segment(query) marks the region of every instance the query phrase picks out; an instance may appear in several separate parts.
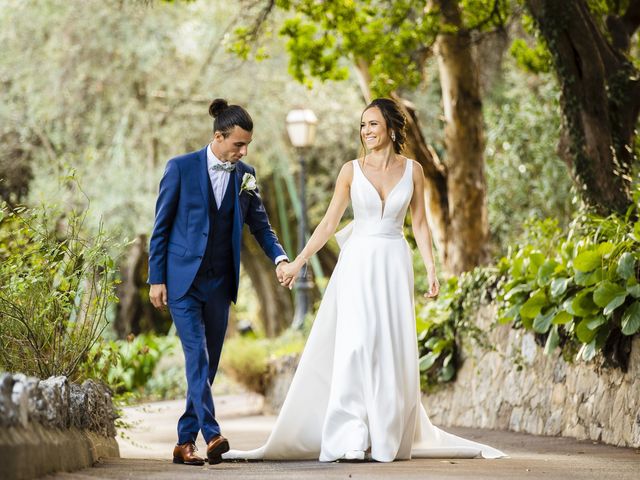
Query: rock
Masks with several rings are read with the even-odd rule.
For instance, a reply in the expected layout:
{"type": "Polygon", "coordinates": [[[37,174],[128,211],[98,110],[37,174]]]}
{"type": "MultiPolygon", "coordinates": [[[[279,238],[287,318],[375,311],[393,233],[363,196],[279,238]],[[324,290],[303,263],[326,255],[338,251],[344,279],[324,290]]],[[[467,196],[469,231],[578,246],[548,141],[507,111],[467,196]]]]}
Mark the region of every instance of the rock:
{"type": "Polygon", "coordinates": [[[555,436],[560,435],[561,431],[562,423],[562,411],[554,411],[551,415],[547,420],[544,426],[544,431],[546,435],[550,435],[555,436]]]}
{"type": "Polygon", "coordinates": [[[535,342],[534,336],[530,333],[526,333],[522,338],[521,349],[523,358],[526,364],[530,365],[533,364],[536,358],[538,347],[535,342]]]}
{"type": "Polygon", "coordinates": [[[19,422],[19,413],[17,408],[12,399],[13,386],[15,382],[13,376],[8,373],[2,373],[0,376],[0,426],[7,427],[15,425],[19,422]]]}
{"type": "Polygon", "coordinates": [[[523,412],[523,408],[517,407],[512,410],[512,411],[509,423],[509,429],[515,431],[521,431],[521,424],[523,412]]]}
{"type": "Polygon", "coordinates": [[[43,419],[47,426],[59,428],[68,428],[69,424],[69,387],[67,378],[62,375],[57,377],[51,377],[45,380],[39,381],[39,387],[46,402],[45,409],[43,415],[43,419]]]}
{"type": "Polygon", "coordinates": [[[18,426],[25,428],[27,427],[29,419],[29,399],[25,376],[21,374],[16,374],[14,377],[14,382],[11,396],[11,400],[16,408],[18,426]]]}
{"type": "Polygon", "coordinates": [[[562,356],[559,356],[556,361],[554,366],[553,373],[553,383],[562,383],[566,380],[566,375],[567,365],[562,356]]]}

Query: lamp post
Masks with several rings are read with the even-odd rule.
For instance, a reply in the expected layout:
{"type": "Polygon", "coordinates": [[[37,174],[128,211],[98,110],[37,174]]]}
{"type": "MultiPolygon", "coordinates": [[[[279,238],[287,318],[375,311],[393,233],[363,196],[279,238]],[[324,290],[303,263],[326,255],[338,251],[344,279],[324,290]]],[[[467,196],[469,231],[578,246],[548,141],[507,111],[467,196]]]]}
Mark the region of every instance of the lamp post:
{"type": "MultiPolygon", "coordinates": [[[[291,143],[298,151],[300,171],[299,178],[299,200],[301,212],[299,221],[298,244],[298,252],[302,251],[306,242],[307,222],[305,165],[304,152],[314,144],[317,118],[313,111],[308,109],[294,109],[289,112],[286,118],[287,130],[291,143]]],[[[306,265],[300,272],[296,282],[295,309],[292,328],[302,328],[305,316],[309,308],[309,293],[313,285],[307,274],[306,265]]]]}

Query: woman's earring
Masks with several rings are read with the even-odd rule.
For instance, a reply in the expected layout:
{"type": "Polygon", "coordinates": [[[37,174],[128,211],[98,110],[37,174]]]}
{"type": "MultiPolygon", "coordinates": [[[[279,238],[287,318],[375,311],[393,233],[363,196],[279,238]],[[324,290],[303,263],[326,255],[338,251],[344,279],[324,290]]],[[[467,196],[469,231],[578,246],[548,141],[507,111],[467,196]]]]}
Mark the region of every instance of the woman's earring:
{"type": "Polygon", "coordinates": [[[396,136],[394,131],[391,131],[391,138],[394,143],[396,140],[396,136]]]}

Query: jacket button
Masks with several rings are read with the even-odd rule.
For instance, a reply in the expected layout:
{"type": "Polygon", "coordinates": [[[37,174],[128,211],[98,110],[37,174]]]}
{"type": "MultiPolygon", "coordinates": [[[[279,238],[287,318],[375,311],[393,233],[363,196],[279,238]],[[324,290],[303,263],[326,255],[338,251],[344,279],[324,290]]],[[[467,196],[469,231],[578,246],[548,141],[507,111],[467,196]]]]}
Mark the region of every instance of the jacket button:
{"type": "Polygon", "coordinates": [[[207,235],[207,233],[205,232],[203,232],[203,236],[206,237],[207,235]]]}
{"type": "Polygon", "coordinates": [[[198,256],[198,259],[202,259],[203,257],[202,256],[198,256]]]}

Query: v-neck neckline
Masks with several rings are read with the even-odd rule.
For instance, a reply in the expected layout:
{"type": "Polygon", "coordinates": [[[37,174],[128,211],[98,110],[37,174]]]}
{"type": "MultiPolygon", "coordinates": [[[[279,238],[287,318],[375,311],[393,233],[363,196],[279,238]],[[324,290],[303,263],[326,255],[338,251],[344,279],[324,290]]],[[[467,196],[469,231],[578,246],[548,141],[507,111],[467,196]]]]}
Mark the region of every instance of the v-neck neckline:
{"type": "Polygon", "coordinates": [[[402,181],[403,180],[408,168],[409,159],[405,159],[405,165],[403,173],[400,178],[392,188],[387,195],[385,199],[382,198],[378,190],[375,186],[366,175],[362,167],[356,158],[356,163],[357,163],[361,173],[368,184],[372,187],[376,194],[381,204],[385,204],[402,181]]]}

